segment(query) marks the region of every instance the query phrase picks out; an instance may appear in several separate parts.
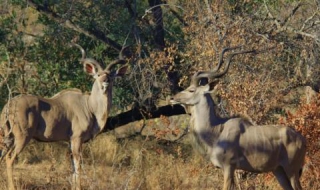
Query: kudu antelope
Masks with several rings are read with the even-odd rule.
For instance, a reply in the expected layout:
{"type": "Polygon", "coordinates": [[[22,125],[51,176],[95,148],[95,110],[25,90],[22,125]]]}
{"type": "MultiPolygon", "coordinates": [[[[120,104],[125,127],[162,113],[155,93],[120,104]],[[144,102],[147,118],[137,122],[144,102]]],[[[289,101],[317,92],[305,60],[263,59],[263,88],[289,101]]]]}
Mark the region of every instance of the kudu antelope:
{"type": "Polygon", "coordinates": [[[82,57],[81,62],[86,73],[92,76],[95,80],[90,94],[83,94],[80,90],[74,89],[66,90],[62,91],[51,98],[45,98],[32,95],[21,95],[9,100],[7,104],[3,108],[0,120],[0,127],[4,132],[4,136],[2,136],[2,146],[5,147],[2,151],[2,159],[5,155],[6,159],[8,182],[8,189],[14,189],[13,172],[13,163],[16,157],[23,149],[32,138],[42,142],[65,141],[70,141],[73,165],[72,189],[81,189],[80,178],[80,169],[81,147],[83,143],[95,137],[105,126],[111,105],[114,78],[118,76],[122,76],[126,73],[127,67],[125,60],[119,59],[109,64],[105,69],[94,59],[86,58],[85,52],[81,46],[77,44],[72,44],[81,49],[82,57]],[[115,67],[120,64],[122,66],[116,70],[115,67]]]}
{"type": "Polygon", "coordinates": [[[231,60],[234,55],[245,53],[255,53],[251,51],[243,51],[231,53],[227,58],[225,68],[222,72],[218,72],[223,60],[223,53],[231,48],[225,50],[221,53],[219,63],[213,71],[195,73],[192,78],[191,84],[188,88],[174,96],[171,100],[171,104],[181,104],[187,106],[191,106],[191,125],[197,143],[205,150],[205,154],[215,166],[223,169],[224,179],[223,190],[235,189],[234,178],[234,171],[237,169],[253,172],[272,172],[276,177],[283,189],[289,190],[293,189],[298,190],[302,189],[299,179],[302,170],[306,149],[306,142],[303,136],[291,128],[285,126],[275,125],[255,125],[247,119],[242,117],[224,118],[219,117],[215,110],[215,105],[210,93],[214,88],[217,82],[217,78],[221,77],[227,73],[231,60]],[[208,82],[209,79],[214,79],[213,82],[208,82]]]}

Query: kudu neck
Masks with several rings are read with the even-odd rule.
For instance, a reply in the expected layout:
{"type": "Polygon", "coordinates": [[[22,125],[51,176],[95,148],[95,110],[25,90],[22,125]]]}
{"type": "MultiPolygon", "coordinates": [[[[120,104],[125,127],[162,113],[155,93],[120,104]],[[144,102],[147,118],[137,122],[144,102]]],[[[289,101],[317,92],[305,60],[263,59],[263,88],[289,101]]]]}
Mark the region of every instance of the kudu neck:
{"type": "Polygon", "coordinates": [[[105,125],[107,120],[108,114],[110,111],[111,106],[112,102],[111,103],[112,97],[112,83],[109,83],[108,87],[107,88],[106,94],[102,93],[102,92],[101,88],[97,82],[96,81],[93,85],[93,87],[90,95],[88,99],[88,105],[89,109],[91,112],[95,117],[97,121],[97,123],[101,131],[103,129],[105,125]]]}
{"type": "Polygon", "coordinates": [[[199,102],[199,103],[194,106],[194,123],[195,131],[198,132],[211,129],[212,127],[219,124],[219,117],[217,117],[215,110],[215,105],[213,100],[210,94],[204,94],[201,98],[199,102]]]}
{"type": "Polygon", "coordinates": [[[221,133],[222,125],[218,125],[222,123],[220,117],[217,117],[216,113],[215,112],[215,105],[213,100],[210,94],[206,94],[201,97],[201,98],[200,102],[193,107],[192,114],[191,125],[193,125],[193,133],[195,141],[195,145],[200,152],[201,153],[206,155],[210,151],[215,140],[217,140],[219,136],[221,133]]]}

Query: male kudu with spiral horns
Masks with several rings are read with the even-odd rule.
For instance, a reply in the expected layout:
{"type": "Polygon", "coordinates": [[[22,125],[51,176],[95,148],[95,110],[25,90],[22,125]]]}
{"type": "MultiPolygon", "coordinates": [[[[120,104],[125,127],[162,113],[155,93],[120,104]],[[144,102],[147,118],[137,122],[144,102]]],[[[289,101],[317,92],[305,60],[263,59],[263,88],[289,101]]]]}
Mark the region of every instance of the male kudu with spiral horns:
{"type": "Polygon", "coordinates": [[[83,57],[80,61],[83,65],[85,72],[93,77],[95,80],[90,94],[83,94],[80,90],[76,89],[63,90],[51,98],[45,98],[32,95],[21,95],[11,99],[3,108],[0,120],[0,128],[2,131],[2,139],[0,143],[2,148],[1,158],[6,157],[8,181],[8,189],[14,189],[13,172],[13,163],[16,157],[23,149],[32,138],[43,142],[66,141],[70,141],[73,163],[72,189],[81,189],[80,176],[80,171],[81,147],[83,143],[93,138],[102,131],[106,124],[111,105],[113,83],[115,77],[125,75],[127,68],[126,61],[120,58],[110,64],[104,69],[96,60],[86,57],[84,49],[78,44],[72,43],[72,45],[80,48],[83,57]],[[119,69],[115,69],[117,65],[121,65],[119,69]]]}
{"type": "Polygon", "coordinates": [[[191,106],[191,118],[190,122],[196,141],[204,150],[206,155],[215,166],[223,169],[224,179],[223,190],[235,189],[234,178],[234,170],[239,169],[251,172],[272,172],[284,190],[301,190],[302,188],[299,180],[302,170],[306,149],[306,142],[303,136],[291,128],[285,126],[275,125],[255,125],[247,119],[242,117],[224,118],[219,117],[215,110],[215,104],[210,94],[213,90],[217,82],[217,78],[224,76],[227,72],[233,56],[246,53],[255,53],[255,51],[244,51],[232,52],[227,56],[226,65],[223,71],[218,72],[223,62],[223,53],[234,48],[226,48],[221,52],[219,62],[216,68],[211,71],[195,73],[192,78],[191,84],[188,88],[177,94],[171,100],[171,104],[179,104],[191,106]],[[213,82],[207,82],[212,79],[213,82]]]}

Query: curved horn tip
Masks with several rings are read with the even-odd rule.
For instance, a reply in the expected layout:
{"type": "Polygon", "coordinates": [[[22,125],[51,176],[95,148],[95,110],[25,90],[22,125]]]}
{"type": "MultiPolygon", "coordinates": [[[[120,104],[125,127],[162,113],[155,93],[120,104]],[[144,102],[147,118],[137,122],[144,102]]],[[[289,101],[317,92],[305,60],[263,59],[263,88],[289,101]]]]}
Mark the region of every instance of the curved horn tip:
{"type": "Polygon", "coordinates": [[[127,61],[123,59],[118,59],[114,61],[113,61],[109,64],[106,66],[105,70],[110,71],[111,69],[112,68],[116,65],[120,64],[123,65],[126,63],[127,63],[127,61]]]}
{"type": "Polygon", "coordinates": [[[69,42],[71,43],[67,43],[67,46],[71,48],[72,47],[74,46],[73,42],[69,42]]]}
{"type": "Polygon", "coordinates": [[[132,50],[130,49],[131,45],[125,45],[127,46],[123,46],[120,51],[119,58],[120,59],[125,59],[131,57],[132,57],[132,50]]]}
{"type": "Polygon", "coordinates": [[[76,43],[71,41],[69,44],[70,44],[70,46],[79,48],[81,52],[82,56],[82,58],[80,60],[81,63],[85,62],[84,61],[85,58],[86,60],[86,53],[82,46],[76,43]]]}

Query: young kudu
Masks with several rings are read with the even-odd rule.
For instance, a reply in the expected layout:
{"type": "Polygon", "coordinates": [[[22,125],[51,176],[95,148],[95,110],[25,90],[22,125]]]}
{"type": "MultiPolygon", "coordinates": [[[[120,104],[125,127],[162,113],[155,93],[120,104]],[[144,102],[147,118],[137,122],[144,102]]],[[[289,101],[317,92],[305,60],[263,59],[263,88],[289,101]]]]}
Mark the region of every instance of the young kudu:
{"type": "Polygon", "coordinates": [[[73,160],[73,166],[72,189],[81,189],[80,178],[80,169],[81,147],[83,143],[95,137],[105,126],[111,105],[113,82],[115,77],[124,75],[127,69],[124,60],[121,59],[111,62],[104,70],[99,63],[93,59],[86,58],[84,49],[77,44],[73,44],[81,49],[82,55],[81,62],[86,73],[92,76],[95,80],[90,94],[85,94],[76,89],[65,90],[57,94],[51,98],[45,98],[32,95],[21,95],[9,100],[7,104],[3,108],[0,120],[0,128],[4,133],[1,144],[3,148],[1,160],[5,155],[6,159],[8,180],[8,189],[14,189],[13,172],[13,163],[16,157],[23,149],[32,138],[42,142],[65,141],[70,141],[73,160]],[[124,65],[115,71],[115,65],[124,65]]]}
{"type": "Polygon", "coordinates": [[[228,57],[225,69],[220,74],[218,71],[223,61],[222,57],[224,52],[230,49],[226,49],[221,53],[219,65],[213,71],[196,73],[192,78],[191,84],[188,88],[174,96],[171,100],[172,104],[179,104],[191,106],[191,125],[193,128],[193,133],[197,141],[205,151],[205,153],[214,165],[222,169],[224,174],[224,190],[235,189],[234,180],[234,171],[237,169],[253,172],[273,172],[283,189],[290,190],[298,190],[302,189],[299,179],[301,174],[306,150],[306,142],[303,136],[291,128],[285,126],[275,125],[265,125],[261,126],[255,125],[246,119],[241,117],[227,118],[220,118],[216,112],[214,103],[210,93],[213,89],[217,81],[208,83],[208,80],[222,77],[228,70],[232,57],[237,54],[248,53],[254,53],[251,51],[243,51],[231,53],[228,57]],[[204,80],[206,84],[201,84],[204,80]]]}

